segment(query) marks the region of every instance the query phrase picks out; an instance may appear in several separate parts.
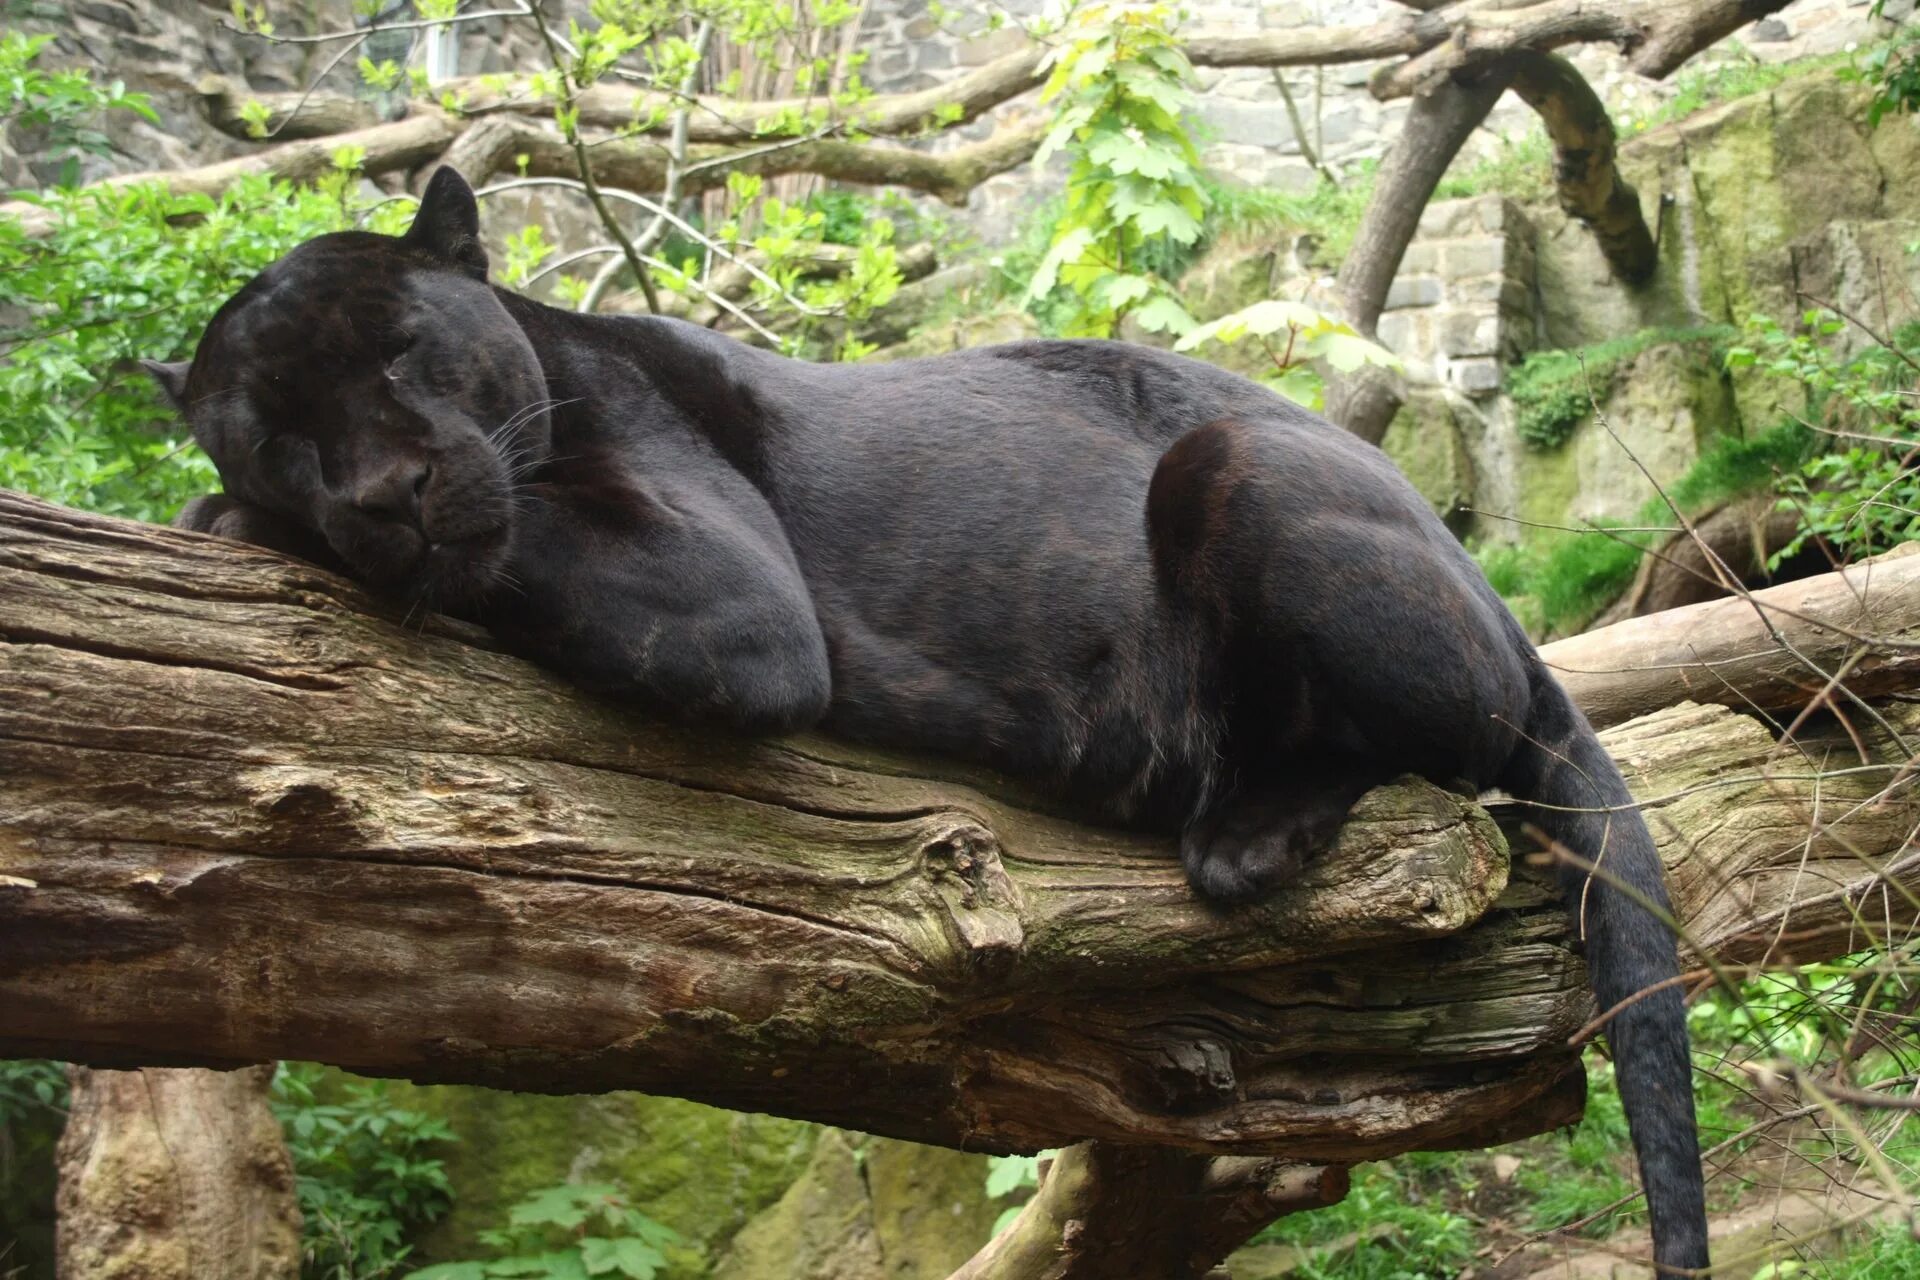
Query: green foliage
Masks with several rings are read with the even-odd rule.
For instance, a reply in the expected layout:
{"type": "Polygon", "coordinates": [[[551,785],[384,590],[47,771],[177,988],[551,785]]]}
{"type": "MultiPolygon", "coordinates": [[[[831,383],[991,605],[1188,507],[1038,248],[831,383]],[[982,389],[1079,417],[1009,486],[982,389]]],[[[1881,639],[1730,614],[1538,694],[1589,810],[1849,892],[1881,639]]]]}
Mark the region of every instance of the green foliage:
{"type": "MultiPolygon", "coordinates": [[[[1557,1228],[1589,1218],[1634,1190],[1624,1170],[1626,1153],[1631,1151],[1625,1113],[1609,1063],[1590,1063],[1587,1106],[1579,1123],[1562,1133],[1544,1138],[1537,1146],[1544,1151],[1540,1158],[1524,1160],[1515,1174],[1515,1183],[1531,1200],[1527,1210],[1530,1230],[1557,1228]]],[[[1608,1213],[1597,1217],[1580,1232],[1591,1237],[1605,1237],[1617,1224],[1616,1214],[1608,1213]]]]}
{"type": "Polygon", "coordinates": [[[158,124],[145,95],[128,92],[119,80],[102,87],[95,85],[83,70],[50,71],[37,66],[39,57],[52,38],[0,31],[0,139],[18,128],[37,128],[45,133],[44,151],[63,162],[58,186],[71,186],[77,182],[80,156],[105,152],[108,140],[98,127],[101,117],[111,110],[128,110],[158,124]]]}
{"type": "Polygon", "coordinates": [[[1471,1261],[1474,1251],[1473,1222],[1459,1207],[1471,1194],[1476,1176],[1472,1161],[1458,1153],[1422,1154],[1355,1168],[1350,1192],[1343,1201],[1327,1208],[1282,1218],[1261,1232],[1256,1241],[1293,1244],[1311,1253],[1295,1273],[1302,1280],[1451,1280],[1471,1261]]]}
{"type": "MultiPolygon", "coordinates": [[[[1868,127],[1877,127],[1888,114],[1904,114],[1920,111],[1920,29],[1907,24],[1898,35],[1863,52],[1855,65],[1842,73],[1842,77],[1869,85],[1874,95],[1868,109],[1868,127]]],[[[1885,0],[1876,0],[1870,11],[1875,18],[1882,17],[1885,0]]]]}
{"type": "Polygon", "coordinates": [[[1810,412],[1830,430],[1835,448],[1807,460],[1778,484],[1783,503],[1801,513],[1802,530],[1772,561],[1777,564],[1815,543],[1839,560],[1854,560],[1920,536],[1920,472],[1913,464],[1920,445],[1920,377],[1920,324],[1910,324],[1848,356],[1835,347],[1849,322],[1819,307],[1803,313],[1793,331],[1769,317],[1753,317],[1748,326],[1748,342],[1728,350],[1727,363],[1799,385],[1807,394],[1810,412]]]}
{"type": "Polygon", "coordinates": [[[1516,428],[1521,438],[1536,448],[1554,448],[1564,443],[1578,425],[1591,411],[1593,402],[1603,401],[1611,391],[1614,375],[1651,347],[1681,343],[1720,343],[1736,332],[1726,325],[1693,328],[1657,327],[1577,350],[1534,351],[1506,372],[1504,389],[1513,402],[1516,428]]]}
{"type": "Polygon", "coordinates": [[[1000,1212],[992,1227],[992,1234],[996,1236],[1016,1219],[1038,1184],[1038,1168],[1041,1161],[1058,1155],[1056,1151],[1046,1150],[1031,1156],[990,1156],[985,1181],[985,1194],[989,1200],[1012,1199],[1011,1203],[1000,1212]]]}
{"type": "Polygon", "coordinates": [[[532,1192],[509,1211],[507,1225],[481,1234],[482,1242],[499,1255],[489,1260],[446,1262],[408,1273],[404,1280],[487,1280],[491,1277],[522,1277],[531,1280],[587,1280],[601,1276],[651,1280],[667,1262],[663,1250],[679,1241],[679,1235],[632,1207],[624,1193],[614,1186],[562,1184],[532,1192]]]}
{"type": "Polygon", "coordinates": [[[1040,100],[1057,104],[1053,124],[1035,157],[1036,169],[1055,151],[1068,148],[1074,158],[1061,217],[1054,225],[1050,246],[1034,269],[1025,295],[1029,301],[1046,297],[1063,284],[1076,304],[1066,330],[1074,336],[1113,336],[1127,315],[1148,332],[1184,332],[1193,325],[1170,280],[1151,268],[1148,247],[1169,243],[1188,247],[1199,241],[1206,197],[1199,178],[1199,156],[1179,114],[1191,103],[1189,64],[1174,35],[1176,11],[1164,3],[1123,8],[1090,3],[1075,13],[1062,41],[1049,55],[1050,74],[1040,100]]]}
{"type": "Polygon", "coordinates": [[[293,1159],[302,1224],[302,1280],[381,1280],[397,1271],[410,1252],[405,1234],[443,1215],[452,1201],[442,1162],[431,1153],[437,1144],[455,1140],[452,1132],[437,1118],[393,1104],[384,1081],[328,1081],[323,1069],[311,1064],[281,1063],[274,1079],[272,1106],[283,1127],[293,1159]]]}
{"type": "MultiPolygon", "coordinates": [[[[0,483],[70,505],[148,520],[165,520],[185,499],[218,487],[212,469],[181,431],[175,415],[137,364],[138,358],[183,358],[220,303],[259,270],[305,238],[351,225],[360,206],[344,196],[345,182],[299,191],[260,176],[238,180],[218,197],[170,194],[153,187],[90,188],[37,198],[53,220],[52,233],[35,239],[10,219],[0,218],[0,308],[24,317],[0,341],[0,483]]],[[[407,215],[404,203],[385,205],[371,220],[378,229],[394,229],[407,215]]]]}
{"type": "Polygon", "coordinates": [[[1349,165],[1339,183],[1320,182],[1301,193],[1223,183],[1203,177],[1209,203],[1203,226],[1202,246],[1230,236],[1262,234],[1276,229],[1307,233],[1318,242],[1309,255],[1327,267],[1336,267],[1348,251],[1376,182],[1378,161],[1369,159],[1349,165]]]}
{"type": "Polygon", "coordinates": [[[1194,328],[1175,344],[1175,351],[1189,351],[1213,342],[1229,345],[1251,339],[1260,346],[1274,367],[1263,379],[1273,389],[1310,409],[1320,409],[1325,385],[1318,364],[1347,374],[1367,364],[1398,368],[1399,360],[1381,347],[1358,335],[1350,325],[1304,303],[1272,298],[1194,328]]]}
{"type": "Polygon", "coordinates": [[[0,1060],[0,1135],[4,1133],[11,1125],[34,1114],[45,1113],[64,1114],[67,1104],[67,1084],[64,1066],[58,1062],[28,1059],[24,1060],[0,1060]]]}

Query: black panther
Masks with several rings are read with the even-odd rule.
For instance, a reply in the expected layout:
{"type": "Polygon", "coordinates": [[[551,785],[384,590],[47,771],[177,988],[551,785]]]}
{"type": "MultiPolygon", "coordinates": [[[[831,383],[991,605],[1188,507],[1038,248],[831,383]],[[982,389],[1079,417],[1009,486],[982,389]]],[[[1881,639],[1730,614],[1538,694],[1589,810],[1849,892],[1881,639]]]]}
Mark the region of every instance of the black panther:
{"type": "Polygon", "coordinates": [[[1288,881],[1367,787],[1406,771],[1474,789],[1499,786],[1536,805],[1537,825],[1604,874],[1564,873],[1602,1009],[1656,987],[1613,1017],[1609,1031],[1663,1265],[1703,1269],[1708,1253],[1683,1009],[1671,932],[1641,903],[1666,904],[1659,858],[1616,768],[1472,560],[1381,452],[1265,389],[1209,365],[1121,342],[1030,341],[893,364],[822,366],[791,360],[667,318],[571,314],[489,286],[471,189],[443,167],[404,237],[338,232],[301,245],[245,286],[213,318],[190,365],[150,365],[218,467],[226,492],[190,503],[182,524],[302,554],[382,590],[483,623],[529,656],[582,682],[683,719],[760,735],[814,727],[855,740],[963,757],[1043,785],[1114,820],[1176,836],[1193,886],[1209,899],[1246,900],[1288,881]]]}

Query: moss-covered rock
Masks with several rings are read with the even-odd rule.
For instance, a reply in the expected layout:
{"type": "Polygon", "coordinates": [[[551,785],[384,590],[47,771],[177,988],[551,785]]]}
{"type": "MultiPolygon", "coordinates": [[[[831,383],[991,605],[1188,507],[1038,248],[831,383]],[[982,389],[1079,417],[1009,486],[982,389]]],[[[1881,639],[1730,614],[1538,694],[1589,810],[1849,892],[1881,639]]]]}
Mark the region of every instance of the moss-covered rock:
{"type": "Polygon", "coordinates": [[[1463,509],[1472,505],[1476,487],[1475,468],[1467,437],[1446,394],[1435,387],[1414,387],[1389,426],[1380,446],[1441,516],[1452,525],[1464,525],[1463,509]]]}
{"type": "Polygon", "coordinates": [[[866,1155],[853,1138],[835,1129],[821,1133],[805,1170],[766,1211],[738,1232],[712,1272],[713,1280],[885,1280],[887,1273],[871,1210],[862,1165],[866,1155]]]}
{"type": "Polygon", "coordinates": [[[1596,387],[1605,422],[1588,413],[1559,449],[1523,449],[1514,454],[1519,516],[1528,521],[1558,525],[1593,520],[1630,522],[1656,493],[1654,484],[1669,485],[1691,468],[1706,441],[1739,427],[1731,389],[1706,342],[1661,345],[1646,349],[1616,371],[1608,387],[1596,387]]]}
{"type": "Polygon", "coordinates": [[[984,1194],[988,1157],[889,1139],[874,1139],[867,1145],[865,1166],[872,1221],[888,1280],[943,1280],[988,1241],[998,1209],[984,1194]]]}
{"type": "Polygon", "coordinates": [[[507,1210],[529,1191],[566,1181],[609,1181],[626,1189],[641,1210],[680,1233],[689,1242],[673,1256],[668,1280],[692,1280],[748,1221],[779,1198],[807,1166],[821,1130],[816,1126],[762,1115],[730,1112],[686,1101],[629,1093],[560,1097],[510,1093],[476,1088],[396,1084],[391,1091],[396,1103],[444,1118],[460,1139],[443,1153],[455,1194],[453,1211],[417,1240],[419,1256],[428,1261],[484,1256],[476,1234],[504,1222],[507,1210]]]}
{"type": "Polygon", "coordinates": [[[739,1232],[713,1271],[714,1280],[942,1280],[988,1240],[996,1211],[984,1194],[986,1158],[902,1141],[863,1137],[825,1130],[805,1170],[777,1202],[739,1232]]]}

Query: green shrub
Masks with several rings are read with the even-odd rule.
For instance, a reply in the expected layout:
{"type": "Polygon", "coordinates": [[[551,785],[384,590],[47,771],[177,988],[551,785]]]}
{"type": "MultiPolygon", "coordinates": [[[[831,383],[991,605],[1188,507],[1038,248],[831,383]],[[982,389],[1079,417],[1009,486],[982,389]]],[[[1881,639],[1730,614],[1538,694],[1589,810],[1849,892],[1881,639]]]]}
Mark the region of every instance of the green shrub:
{"type": "Polygon", "coordinates": [[[302,1216],[302,1280],[381,1280],[396,1273],[411,1251],[406,1234],[442,1216],[452,1203],[443,1162],[431,1153],[438,1144],[455,1140],[452,1132],[439,1118],[398,1106],[388,1098],[385,1081],[329,1079],[324,1068],[311,1064],[281,1063],[274,1077],[272,1107],[285,1132],[295,1168],[297,1197],[302,1216]]]}
{"type": "Polygon", "coordinates": [[[1606,400],[1616,374],[1639,355],[1655,346],[1702,343],[1720,345],[1736,333],[1730,326],[1656,327],[1580,349],[1535,351],[1507,371],[1504,388],[1513,403],[1517,433],[1536,448],[1554,448],[1564,443],[1597,402],[1606,400]]]}
{"type": "Polygon", "coordinates": [[[680,1240],[677,1234],[631,1206],[623,1192],[614,1186],[565,1184],[534,1191],[510,1210],[506,1226],[481,1233],[480,1241],[499,1255],[491,1259],[442,1263],[409,1273],[405,1280],[487,1280],[491,1277],[518,1277],[527,1280],[586,1280],[599,1276],[651,1280],[666,1263],[664,1249],[680,1240]]]}

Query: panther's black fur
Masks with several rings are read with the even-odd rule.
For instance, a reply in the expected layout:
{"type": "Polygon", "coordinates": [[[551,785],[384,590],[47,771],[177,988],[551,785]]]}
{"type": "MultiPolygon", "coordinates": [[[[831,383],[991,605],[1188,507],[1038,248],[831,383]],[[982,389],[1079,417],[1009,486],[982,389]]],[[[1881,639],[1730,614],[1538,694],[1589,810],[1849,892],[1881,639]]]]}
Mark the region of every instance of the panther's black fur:
{"type": "MultiPolygon", "coordinates": [[[[848,737],[979,760],[1097,806],[1116,819],[1177,834],[1192,881],[1207,896],[1242,900],[1288,879],[1364,788],[1405,770],[1535,800],[1540,826],[1646,900],[1665,903],[1659,859],[1615,767],[1469,557],[1380,452],[1273,394],[1211,366],[1122,343],[1032,341],[898,364],[823,367],[777,357],[673,320],[572,315],[487,286],[471,191],[443,168],[405,238],[341,232],[305,244],[252,281],[216,315],[191,366],[155,366],[220,469],[227,491],[182,513],[187,525],[278,545],[481,621],[550,666],[678,716],[760,733],[817,725],[848,737]]],[[[1706,1266],[1703,1202],[1681,993],[1668,985],[1615,1016],[1610,1031],[1663,1264],[1706,1266]]],[[[1676,973],[1671,934],[1628,895],[1568,873],[1603,1008],[1676,973]]]]}

